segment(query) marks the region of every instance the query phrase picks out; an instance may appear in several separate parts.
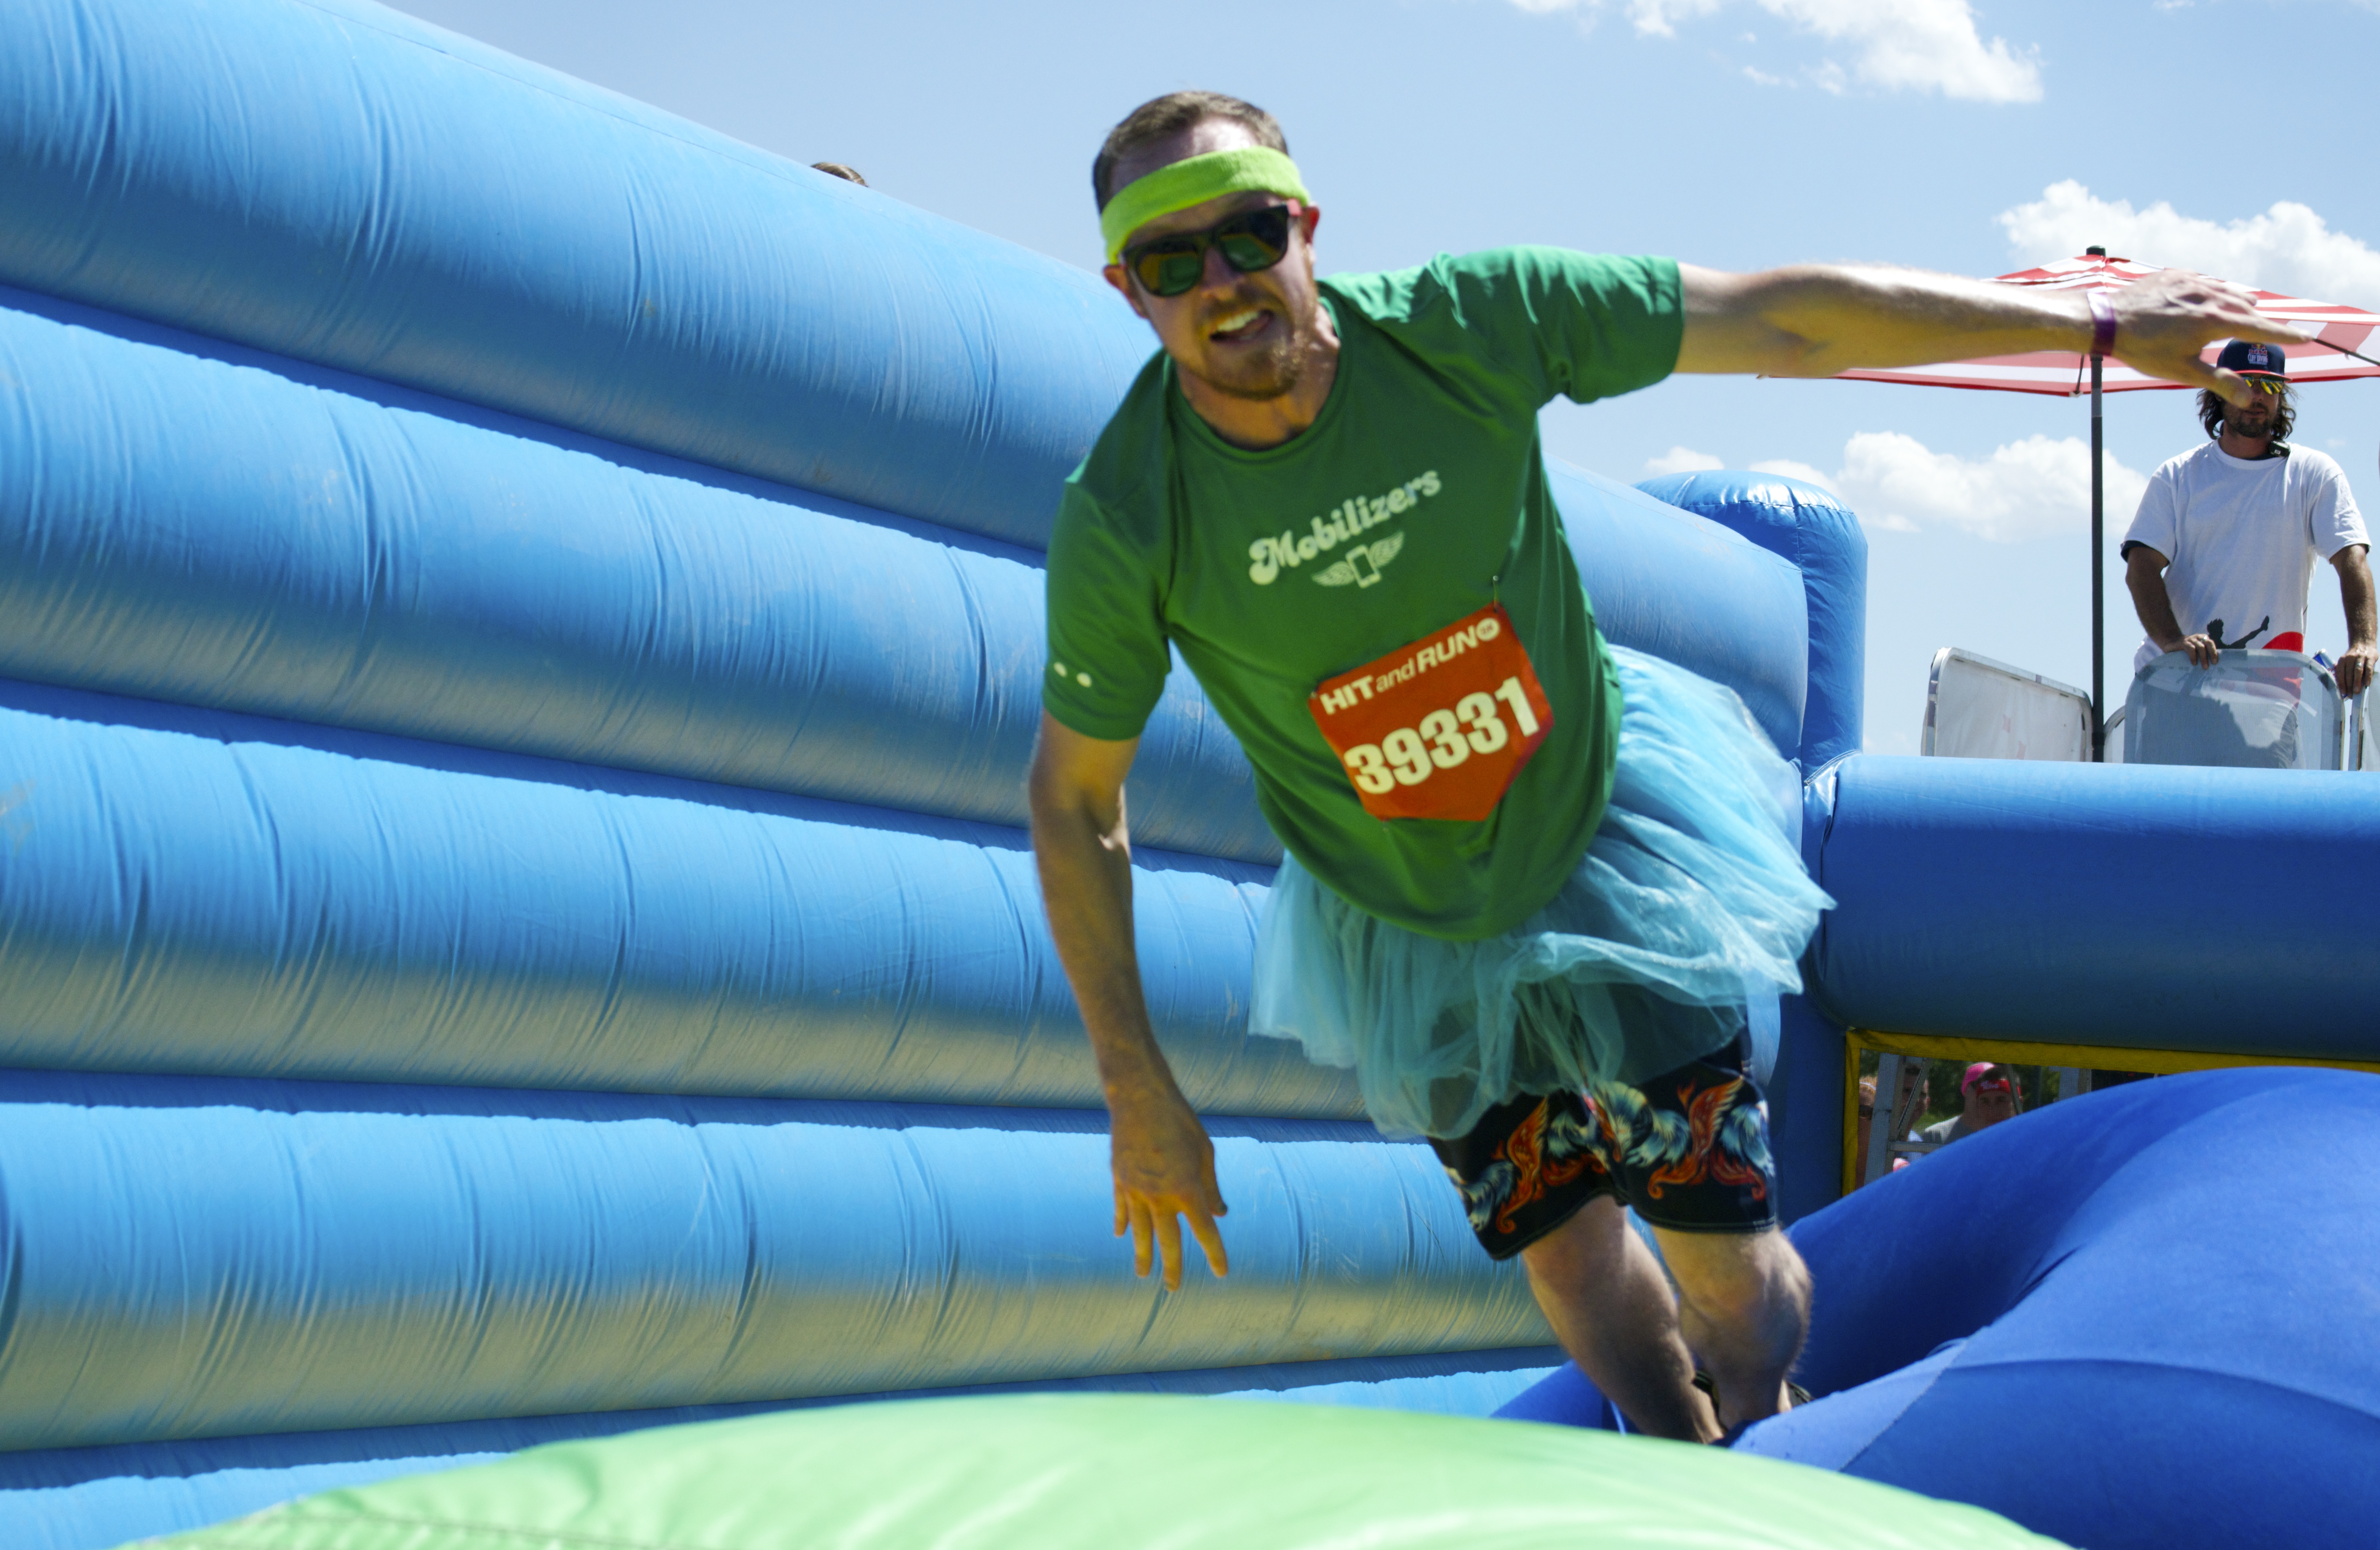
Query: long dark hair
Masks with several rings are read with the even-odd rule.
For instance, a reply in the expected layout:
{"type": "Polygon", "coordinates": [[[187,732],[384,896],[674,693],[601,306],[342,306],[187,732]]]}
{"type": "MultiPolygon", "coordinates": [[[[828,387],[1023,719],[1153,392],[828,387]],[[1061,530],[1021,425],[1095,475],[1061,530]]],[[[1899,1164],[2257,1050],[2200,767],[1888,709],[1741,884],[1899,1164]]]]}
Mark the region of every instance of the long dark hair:
{"type": "MultiPolygon", "coordinates": [[[[2294,426],[2294,389],[2290,384],[2280,383],[2278,395],[2280,401],[2272,421],[2271,445],[2277,451],[2285,446],[2294,426]]],[[[2209,439],[2219,439],[2229,404],[2222,397],[2210,390],[2202,389],[2198,395],[2198,415],[2209,439]]]]}

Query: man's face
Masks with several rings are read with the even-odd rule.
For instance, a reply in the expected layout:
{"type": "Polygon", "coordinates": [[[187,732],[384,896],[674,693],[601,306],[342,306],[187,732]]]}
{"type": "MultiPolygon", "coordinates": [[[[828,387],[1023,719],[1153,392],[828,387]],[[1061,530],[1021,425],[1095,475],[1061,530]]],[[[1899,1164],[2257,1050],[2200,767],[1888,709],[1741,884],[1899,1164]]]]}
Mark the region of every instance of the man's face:
{"type": "Polygon", "coordinates": [[[2015,1117],[2015,1104],[2012,1080],[1997,1073],[1981,1080],[1964,1094],[1964,1115],[1969,1129],[1979,1129],[2015,1117]]]}
{"type": "Polygon", "coordinates": [[[2246,405],[2226,404],[2224,419],[2226,428],[2233,433],[2251,440],[2264,439],[2273,433],[2276,413],[2281,403],[2279,394],[2266,389],[2265,384],[2269,379],[2247,378],[2256,387],[2246,405]]]}
{"type": "MultiPolygon", "coordinates": [[[[1293,222],[1289,250],[1280,264],[1247,275],[1232,269],[1218,248],[1208,248],[1201,282],[1179,297],[1159,297],[1148,291],[1121,263],[1106,266],[1105,276],[1152,325],[1177,367],[1229,397],[1260,400],[1275,398],[1291,392],[1305,366],[1316,333],[1318,306],[1311,238],[1320,213],[1309,205],[1293,222]]],[[[1246,128],[1231,120],[1209,119],[1118,164],[1112,173],[1111,191],[1177,160],[1257,143],[1246,128]]],[[[1291,201],[1259,190],[1228,195],[1148,223],[1129,235],[1127,250],[1158,237],[1205,231],[1235,213],[1291,201]]]]}

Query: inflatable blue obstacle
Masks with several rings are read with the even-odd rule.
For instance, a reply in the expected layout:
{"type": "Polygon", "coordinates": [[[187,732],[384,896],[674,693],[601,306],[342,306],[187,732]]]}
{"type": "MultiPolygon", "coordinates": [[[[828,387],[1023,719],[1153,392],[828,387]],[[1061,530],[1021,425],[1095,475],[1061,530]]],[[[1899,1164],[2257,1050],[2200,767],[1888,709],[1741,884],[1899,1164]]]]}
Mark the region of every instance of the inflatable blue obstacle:
{"type": "MultiPolygon", "coordinates": [[[[1150,344],[1094,278],[358,0],[25,0],[0,46],[0,1522],[42,1550],[93,1550],[327,1487],[664,1422],[883,1396],[1072,1387],[1280,1396],[1486,1414],[1560,1365],[1523,1282],[1482,1260],[1427,1151],[1378,1139],[1344,1078],[1244,1031],[1251,947],[1274,848],[1235,746],[1179,674],[1133,771],[1139,946],[1161,1039],[1218,1138],[1234,1275],[1165,1298],[1111,1240],[1099,1092],[1035,893],[1018,781],[1038,713],[1040,543],[1057,491],[1150,344]]],[[[2092,1291],[2137,1283],[2192,1206],[2245,1215],[2248,1197],[2171,1194],[2187,1135],[2255,1178],[2253,1126],[2319,1113],[2323,1145],[2372,1131],[2369,1078],[2202,1077],[2070,1105],[2022,1127],[2061,1202],[1998,1257],[2082,1292],[1973,1293],[1982,1144],[1820,1214],[1840,1190],[1844,1026],[2338,1059],[2380,1056],[2368,968],[2380,788],[2284,773],[1986,765],[1859,756],[1864,547],[1848,512],[1787,480],[1706,475],[1641,492],[1557,468],[1554,486],[1608,634],[1730,684],[1809,777],[1805,853],[1840,907],[1811,955],[1812,996],[1783,1007],[1772,1092],[1787,1206],[1825,1280],[1808,1412],[1754,1434],[1760,1449],[1990,1507],[2081,1544],[2234,1543],[2254,1514],[2131,1515],[2123,1490],[2199,1502],[2230,1458],[2346,1458],[2380,1415],[2373,1309],[2342,1279],[2376,1244],[2351,1201],[2270,1252],[2268,1214],[2216,1229],[2143,1358],[2092,1291]],[[2071,1390],[2028,1379],[2057,1344],[2063,1374],[2155,1366],[2137,1403],[2204,1427],[2031,1427],[2071,1390]],[[2295,901],[2193,937],[2168,907],[2221,893],[2295,901]],[[2259,1383],[2299,1409],[2225,1406],[2259,1383]]],[[[2305,1544],[2379,1505],[2344,1471],[2305,1544]]]]}

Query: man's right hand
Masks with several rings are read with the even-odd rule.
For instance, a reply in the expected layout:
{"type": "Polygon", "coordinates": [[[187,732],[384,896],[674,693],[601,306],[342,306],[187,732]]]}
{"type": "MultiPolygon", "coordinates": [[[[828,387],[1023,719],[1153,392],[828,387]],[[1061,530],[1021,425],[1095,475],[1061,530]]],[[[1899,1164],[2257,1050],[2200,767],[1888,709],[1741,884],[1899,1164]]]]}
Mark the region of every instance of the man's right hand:
{"type": "Polygon", "coordinates": [[[2211,668],[2218,665],[2220,652],[2214,640],[2205,633],[2185,635],[2177,645],[2166,647],[2169,651],[2179,650],[2187,653],[2193,665],[2202,668],[2211,668]]]}
{"type": "Polygon", "coordinates": [[[1196,1113],[1175,1091],[1129,1096],[1111,1095],[1111,1158],[1115,1201],[1115,1235],[1133,1235],[1135,1275],[1147,1277],[1156,1258],[1168,1291],[1179,1289],[1184,1258],[1180,1219],[1185,1217],[1215,1275],[1228,1275],[1228,1260],[1216,1219],[1228,1212],[1216,1180],[1213,1146],[1196,1113]]]}
{"type": "Polygon", "coordinates": [[[1217,1276],[1227,1273],[1227,1261],[1215,1219],[1226,1212],[1215,1178],[1212,1143],[1177,1085],[1150,1025],[1138,973],[1133,929],[1130,846],[1123,787],[1137,741],[1093,739],[1057,722],[1045,712],[1028,785],[1036,856],[1052,936],[1083,1013],[1110,1114],[1116,1235],[1134,1233],[1135,1273],[1145,1277],[1160,1257],[1167,1289],[1179,1289],[1183,1262],[1180,1218],[1186,1216],[1217,1276]]]}

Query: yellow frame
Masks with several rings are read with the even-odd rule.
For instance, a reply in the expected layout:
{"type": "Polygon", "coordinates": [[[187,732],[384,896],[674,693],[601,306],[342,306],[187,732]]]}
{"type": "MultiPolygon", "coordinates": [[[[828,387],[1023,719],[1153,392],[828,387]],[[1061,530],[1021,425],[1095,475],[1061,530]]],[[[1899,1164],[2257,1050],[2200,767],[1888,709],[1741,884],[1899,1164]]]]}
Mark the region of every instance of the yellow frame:
{"type": "Polygon", "coordinates": [[[1853,1176],[1857,1153],[1859,1056],[1866,1051],[1933,1058],[1950,1056],[2004,1064],[2143,1071],[2157,1074],[2257,1066],[2323,1067],[2380,1073],[2380,1063],[2240,1054],[2155,1050],[1951,1036],[1904,1034],[1853,1028],[1845,1032],[1843,1128],[1841,1160],[1842,1193],[1849,1194],[1861,1183],[1853,1176]]]}

